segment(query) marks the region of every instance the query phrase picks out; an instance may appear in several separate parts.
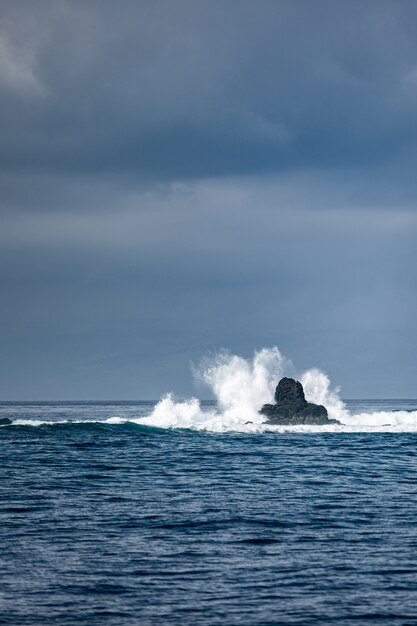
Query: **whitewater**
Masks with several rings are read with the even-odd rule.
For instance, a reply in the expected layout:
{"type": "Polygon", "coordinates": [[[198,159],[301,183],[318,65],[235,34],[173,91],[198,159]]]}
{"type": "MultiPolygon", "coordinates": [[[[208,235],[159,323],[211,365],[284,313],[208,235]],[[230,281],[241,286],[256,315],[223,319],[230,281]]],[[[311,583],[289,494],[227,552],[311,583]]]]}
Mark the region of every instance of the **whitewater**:
{"type": "Polygon", "coordinates": [[[9,403],[0,408],[0,418],[5,417],[12,419],[12,426],[39,426],[55,424],[80,424],[93,422],[116,425],[126,423],[165,429],[187,429],[217,433],[235,432],[240,433],[285,432],[313,433],[328,432],[417,432],[417,400],[403,401],[396,400],[352,401],[343,401],[340,395],[342,389],[332,386],[329,376],[318,368],[298,372],[291,361],[282,354],[277,346],[256,351],[251,359],[223,351],[213,356],[203,358],[197,367],[193,366],[192,371],[196,382],[203,385],[214,399],[210,404],[195,397],[179,401],[171,391],[157,402],[117,403],[63,403],[61,408],[54,403],[22,407],[9,403]],[[271,425],[265,423],[265,417],[258,413],[263,404],[272,403],[276,385],[283,376],[295,377],[302,383],[307,401],[326,406],[329,418],[338,420],[341,424],[315,425],[271,425]]]}
{"type": "MultiPolygon", "coordinates": [[[[203,407],[198,399],[193,397],[184,401],[177,401],[172,393],[168,393],[159,401],[150,415],[137,421],[142,424],[163,428],[185,428],[203,430],[214,432],[261,432],[265,431],[289,432],[362,432],[417,431],[417,410],[377,411],[352,413],[340,397],[340,388],[332,388],[328,375],[316,367],[303,372],[297,377],[302,383],[307,401],[326,406],[330,419],[336,419],[342,423],[322,426],[303,425],[293,426],[281,426],[264,424],[265,418],[258,413],[263,404],[272,402],[276,385],[281,377],[294,371],[294,366],[277,347],[258,350],[251,359],[223,352],[210,359],[204,359],[198,368],[194,369],[195,377],[207,385],[216,400],[216,406],[212,408],[203,407]]],[[[109,421],[116,422],[118,418],[114,418],[109,421]]]]}

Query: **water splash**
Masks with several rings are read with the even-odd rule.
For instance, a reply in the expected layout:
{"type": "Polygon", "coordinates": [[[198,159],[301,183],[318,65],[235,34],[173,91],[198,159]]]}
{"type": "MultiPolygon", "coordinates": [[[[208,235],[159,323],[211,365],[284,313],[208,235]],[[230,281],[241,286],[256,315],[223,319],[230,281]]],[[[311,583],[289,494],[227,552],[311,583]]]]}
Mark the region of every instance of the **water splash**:
{"type": "Polygon", "coordinates": [[[216,410],[203,410],[198,400],[194,398],[176,403],[172,394],[166,395],[156,406],[150,417],[142,419],[141,423],[162,427],[173,427],[196,428],[216,431],[239,430],[246,426],[260,426],[265,419],[257,412],[262,404],[272,401],[276,381],[283,375],[287,362],[277,347],[257,351],[251,361],[242,357],[223,352],[210,359],[204,359],[196,372],[197,377],[210,388],[216,399],[217,406],[216,410]]]}
{"type": "Polygon", "coordinates": [[[306,399],[311,402],[324,405],[327,409],[330,418],[339,420],[341,424],[321,426],[272,426],[264,423],[265,418],[258,413],[262,405],[272,401],[276,384],[288,369],[293,369],[291,362],[285,358],[277,347],[263,349],[255,353],[252,360],[224,352],[210,359],[204,359],[197,371],[197,375],[210,389],[216,400],[216,408],[203,408],[197,398],[177,402],[172,394],[166,394],[155,407],[150,416],[140,419],[137,423],[166,428],[190,428],[215,432],[236,431],[242,432],[279,431],[293,430],[302,432],[329,431],[417,430],[417,411],[386,411],[351,415],[340,397],[340,389],[331,387],[330,379],[325,373],[316,368],[309,369],[298,377],[303,385],[306,399]]]}
{"type": "Polygon", "coordinates": [[[313,368],[303,373],[300,378],[300,382],[302,383],[307,401],[312,402],[316,404],[323,405],[327,408],[329,418],[341,421],[345,420],[349,414],[345,405],[339,396],[340,388],[331,389],[329,377],[323,372],[316,368],[313,368]]]}
{"type": "MultiPolygon", "coordinates": [[[[55,424],[74,424],[93,423],[122,424],[126,422],[165,428],[184,428],[220,432],[234,431],[251,433],[268,431],[315,432],[417,432],[417,402],[391,404],[362,402],[350,411],[340,397],[340,389],[332,387],[329,376],[315,367],[295,375],[295,367],[275,346],[260,350],[250,359],[224,352],[203,360],[194,373],[211,391],[216,401],[216,407],[202,406],[196,397],[183,401],[177,401],[172,393],[165,395],[154,408],[133,405],[118,415],[112,412],[109,417],[108,409],[95,407],[93,413],[89,413],[88,406],[67,409],[63,411],[62,407],[33,407],[32,416],[26,407],[23,416],[20,409],[7,408],[7,412],[2,414],[12,418],[13,426],[39,426],[55,424]],[[265,424],[265,417],[258,413],[263,404],[272,402],[276,384],[283,375],[296,376],[303,385],[306,399],[311,402],[325,405],[330,418],[339,420],[341,424],[286,426],[276,426],[265,424]],[[397,405],[401,410],[389,410],[397,405]]],[[[111,410],[117,411],[115,405],[111,410]]]]}
{"type": "Polygon", "coordinates": [[[240,356],[223,353],[214,358],[211,362],[204,361],[200,367],[200,378],[210,387],[216,398],[219,409],[229,416],[238,413],[243,419],[252,418],[262,404],[272,400],[277,379],[281,377],[286,365],[286,361],[279,349],[275,347],[256,352],[252,361],[247,360],[240,356]]]}

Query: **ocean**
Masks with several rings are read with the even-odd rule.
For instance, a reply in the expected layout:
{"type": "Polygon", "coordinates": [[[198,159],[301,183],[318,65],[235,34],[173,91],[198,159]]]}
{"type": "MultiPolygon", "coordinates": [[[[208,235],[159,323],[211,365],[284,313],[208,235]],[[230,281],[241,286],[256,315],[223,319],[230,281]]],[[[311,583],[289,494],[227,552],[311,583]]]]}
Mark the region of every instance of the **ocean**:
{"type": "Polygon", "coordinates": [[[417,625],[417,400],[336,401],[339,412],[343,409],[345,425],[328,427],[264,427],[245,418],[237,422],[237,407],[218,407],[220,393],[216,402],[176,401],[170,396],[158,404],[146,402],[1,403],[0,418],[13,419],[13,425],[0,427],[1,464],[0,511],[0,624],[41,626],[262,625],[417,625]]]}

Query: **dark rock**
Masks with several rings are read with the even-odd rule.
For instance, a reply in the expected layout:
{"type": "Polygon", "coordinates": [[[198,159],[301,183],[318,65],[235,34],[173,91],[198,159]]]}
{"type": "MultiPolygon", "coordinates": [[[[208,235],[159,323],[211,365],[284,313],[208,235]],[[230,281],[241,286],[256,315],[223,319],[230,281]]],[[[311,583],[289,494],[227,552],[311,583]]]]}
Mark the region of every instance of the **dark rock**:
{"type": "Polygon", "coordinates": [[[7,418],[0,418],[0,426],[9,425],[11,425],[13,423],[11,419],[7,418]]]}
{"type": "Polygon", "coordinates": [[[299,424],[316,425],[323,425],[335,423],[341,423],[337,420],[329,419],[327,411],[325,407],[321,405],[317,405],[306,401],[303,388],[300,382],[290,378],[282,378],[276,388],[275,395],[276,404],[266,404],[261,408],[260,413],[268,418],[267,423],[279,425],[295,425],[299,424]]]}

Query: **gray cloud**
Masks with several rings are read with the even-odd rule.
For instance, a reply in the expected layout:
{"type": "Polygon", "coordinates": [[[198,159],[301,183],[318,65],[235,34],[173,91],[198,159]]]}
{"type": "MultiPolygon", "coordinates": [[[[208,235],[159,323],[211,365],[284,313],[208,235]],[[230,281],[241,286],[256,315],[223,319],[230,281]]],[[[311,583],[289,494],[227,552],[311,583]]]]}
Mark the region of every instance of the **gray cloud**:
{"type": "Polygon", "coordinates": [[[247,354],[264,345],[278,344],[299,367],[322,366],[349,395],[415,395],[412,374],[416,366],[416,188],[417,8],[414,2],[151,2],[77,2],[38,0],[34,2],[3,2],[0,11],[0,279],[2,294],[0,313],[0,397],[154,397],[173,387],[180,395],[192,392],[189,360],[196,361],[206,351],[223,347],[247,354]]]}
{"type": "MultiPolygon", "coordinates": [[[[312,195],[307,188],[300,194],[300,180],[291,178],[285,185],[272,180],[234,181],[219,180],[175,185],[168,191],[117,194],[117,209],[112,199],[97,212],[95,207],[64,211],[18,212],[9,217],[0,235],[0,278],[7,296],[0,314],[4,354],[12,353],[3,374],[3,383],[17,372],[9,367],[19,350],[35,359],[33,343],[38,337],[40,354],[54,362],[61,353],[67,365],[57,385],[57,389],[68,389],[68,370],[88,372],[75,386],[79,395],[89,381],[95,394],[157,396],[170,386],[180,393],[190,393],[189,359],[197,360],[205,351],[224,347],[251,353],[252,348],[277,342],[297,362],[324,366],[353,396],[361,378],[354,369],[368,348],[372,371],[367,373],[369,384],[380,390],[379,379],[398,350],[398,340],[414,334],[417,305],[414,289],[417,217],[413,210],[372,207],[366,210],[346,207],[333,211],[331,198],[320,208],[310,205],[312,195]],[[115,379],[109,387],[110,371],[115,379]],[[161,367],[161,376],[154,374],[161,367]]],[[[38,390],[47,387],[36,373],[28,377],[38,390]]],[[[402,388],[411,389],[409,377],[402,388]]],[[[334,188],[330,196],[342,193],[334,188]]]]}
{"type": "Polygon", "coordinates": [[[363,165],[367,167],[398,157],[406,150],[415,156],[417,79],[417,8],[409,2],[318,2],[229,2],[125,2],[122,10],[112,2],[3,3],[2,49],[7,51],[0,66],[2,137],[0,160],[3,168],[63,172],[104,172],[165,179],[283,171],[289,169],[363,165]]]}

